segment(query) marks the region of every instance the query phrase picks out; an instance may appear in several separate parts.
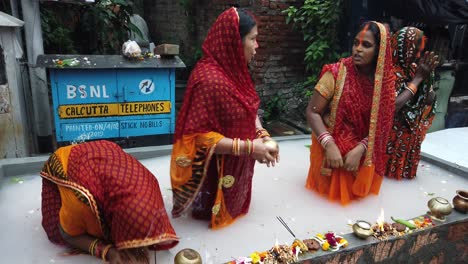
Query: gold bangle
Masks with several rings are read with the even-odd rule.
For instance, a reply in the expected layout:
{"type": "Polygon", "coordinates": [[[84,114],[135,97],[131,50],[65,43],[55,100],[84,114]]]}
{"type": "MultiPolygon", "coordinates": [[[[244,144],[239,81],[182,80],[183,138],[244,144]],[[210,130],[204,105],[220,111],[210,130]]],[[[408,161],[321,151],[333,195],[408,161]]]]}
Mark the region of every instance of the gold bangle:
{"type": "Polygon", "coordinates": [[[94,256],[94,252],[96,244],[99,242],[99,239],[96,239],[92,241],[88,249],[91,256],[94,256]]]}
{"type": "Polygon", "coordinates": [[[108,252],[110,249],[111,247],[112,249],[112,244],[107,245],[104,249],[103,249],[101,257],[103,261],[107,261],[106,256],[108,252]]]}
{"type": "Polygon", "coordinates": [[[410,91],[412,91],[413,95],[416,94],[416,93],[418,89],[416,85],[410,82],[406,84],[408,85],[407,86],[410,91]]]}

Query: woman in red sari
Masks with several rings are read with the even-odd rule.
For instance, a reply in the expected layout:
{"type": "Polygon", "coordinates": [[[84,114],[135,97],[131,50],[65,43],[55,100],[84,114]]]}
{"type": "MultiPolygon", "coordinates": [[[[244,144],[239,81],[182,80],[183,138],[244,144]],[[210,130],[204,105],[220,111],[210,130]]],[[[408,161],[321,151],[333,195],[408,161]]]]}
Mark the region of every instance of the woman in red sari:
{"type": "Polygon", "coordinates": [[[368,22],[363,25],[355,38],[351,57],[345,58],[334,64],[325,65],[322,71],[320,79],[310,100],[306,112],[307,118],[313,132],[310,159],[310,167],[306,187],[317,192],[331,200],[336,200],[345,205],[352,200],[364,197],[371,193],[378,195],[385,170],[385,146],[395,107],[394,77],[393,73],[389,37],[385,26],[376,22],[368,22]]]}
{"type": "Polygon", "coordinates": [[[50,241],[57,244],[66,245],[107,261],[112,264],[135,263],[148,263],[147,249],[158,250],[164,250],[174,247],[179,241],[167,216],[157,180],[142,164],[125,152],[117,145],[108,141],[95,141],[77,145],[73,145],[60,148],[53,154],[45,164],[41,172],[43,178],[42,201],[42,225],[50,241]]]}
{"type": "Polygon", "coordinates": [[[419,62],[419,66],[415,67],[415,63],[422,53],[425,45],[425,37],[422,31],[414,27],[404,27],[395,33],[392,39],[393,57],[396,79],[396,91],[398,95],[396,102],[396,112],[387,147],[388,159],[386,165],[386,176],[398,180],[405,179],[411,179],[415,177],[420,158],[420,151],[421,145],[430,126],[434,117],[435,97],[434,91],[432,90],[434,70],[438,63],[437,60],[439,58],[432,53],[426,53],[419,62]]]}
{"type": "Polygon", "coordinates": [[[269,166],[278,161],[275,149],[263,142],[269,139],[269,134],[263,129],[258,117],[259,98],[248,70],[248,64],[252,59],[258,46],[256,39],[258,33],[256,23],[252,16],[241,10],[230,8],[222,13],[211,28],[202,46],[203,57],[196,65],[190,76],[182,107],[177,118],[175,138],[171,160],[171,179],[173,194],[173,217],[179,217],[184,212],[192,207],[192,214],[194,218],[209,220],[211,228],[219,228],[229,225],[239,217],[247,213],[250,206],[253,171],[256,160],[269,166]]]}

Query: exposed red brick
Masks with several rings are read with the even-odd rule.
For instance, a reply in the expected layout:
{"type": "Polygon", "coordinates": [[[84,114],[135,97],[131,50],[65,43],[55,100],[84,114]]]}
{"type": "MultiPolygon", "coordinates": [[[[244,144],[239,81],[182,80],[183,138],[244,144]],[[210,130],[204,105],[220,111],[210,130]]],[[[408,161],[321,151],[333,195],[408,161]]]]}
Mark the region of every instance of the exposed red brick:
{"type": "Polygon", "coordinates": [[[463,239],[465,239],[468,235],[468,222],[465,222],[456,224],[450,226],[448,235],[447,239],[450,241],[457,241],[463,239]]]}
{"type": "Polygon", "coordinates": [[[412,255],[416,254],[422,247],[430,245],[436,242],[439,238],[438,239],[438,234],[434,233],[432,234],[429,232],[425,234],[418,235],[416,240],[412,247],[411,248],[409,253],[412,255]]]}
{"type": "Polygon", "coordinates": [[[433,257],[429,263],[430,264],[440,264],[445,263],[445,252],[442,252],[438,255],[433,257]]]}
{"type": "Polygon", "coordinates": [[[373,256],[374,262],[379,262],[384,260],[388,258],[389,256],[390,249],[392,246],[393,242],[381,242],[374,246],[373,247],[371,251],[373,256]]]}

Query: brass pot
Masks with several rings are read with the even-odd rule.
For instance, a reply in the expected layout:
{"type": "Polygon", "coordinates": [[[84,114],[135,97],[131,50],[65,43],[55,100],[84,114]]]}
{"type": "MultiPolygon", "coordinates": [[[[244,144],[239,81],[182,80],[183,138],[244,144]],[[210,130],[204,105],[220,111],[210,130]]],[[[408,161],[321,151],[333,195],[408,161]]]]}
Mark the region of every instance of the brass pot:
{"type": "Polygon", "coordinates": [[[189,248],[184,248],[186,249],[183,249],[177,253],[174,259],[174,264],[202,264],[202,259],[200,255],[197,251],[194,250],[189,248]]]}
{"type": "Polygon", "coordinates": [[[277,142],[275,140],[271,139],[268,139],[263,141],[264,144],[272,148],[273,150],[273,152],[270,151],[270,154],[276,159],[279,153],[279,146],[277,142]]]}
{"type": "Polygon", "coordinates": [[[353,232],[356,236],[360,238],[365,239],[372,235],[373,233],[372,226],[369,222],[361,220],[359,220],[351,227],[353,228],[353,232]]]}
{"type": "Polygon", "coordinates": [[[429,215],[434,219],[440,221],[446,221],[445,216],[449,215],[452,211],[452,207],[448,200],[445,199],[441,197],[437,197],[430,199],[428,202],[428,206],[430,210],[429,215]]]}
{"type": "Polygon", "coordinates": [[[263,143],[268,146],[274,149],[276,153],[279,151],[279,147],[278,143],[275,140],[271,139],[267,139],[269,140],[264,140],[263,143]]]}
{"type": "Polygon", "coordinates": [[[461,190],[457,190],[456,192],[457,194],[453,199],[453,204],[456,211],[466,214],[468,211],[468,191],[461,190]]]}

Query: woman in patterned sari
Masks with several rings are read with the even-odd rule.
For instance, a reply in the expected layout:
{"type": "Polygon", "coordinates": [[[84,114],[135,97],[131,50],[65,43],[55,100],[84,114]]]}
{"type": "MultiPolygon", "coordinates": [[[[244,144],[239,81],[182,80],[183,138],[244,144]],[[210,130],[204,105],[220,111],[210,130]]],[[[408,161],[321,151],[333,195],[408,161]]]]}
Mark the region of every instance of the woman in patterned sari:
{"type": "Polygon", "coordinates": [[[43,178],[42,201],[42,224],[50,241],[57,244],[66,245],[85,252],[114,264],[123,263],[149,263],[146,249],[159,250],[165,250],[174,247],[178,242],[178,238],[175,233],[165,210],[158,183],[154,175],[135,159],[125,152],[116,144],[106,141],[95,141],[86,143],[59,148],[49,159],[45,164],[41,172],[43,178]]]}
{"type": "Polygon", "coordinates": [[[396,111],[395,116],[387,147],[388,160],[386,164],[386,177],[393,178],[399,180],[404,178],[409,179],[416,177],[416,173],[420,158],[420,147],[431,124],[434,117],[435,98],[435,94],[432,89],[433,81],[433,70],[438,63],[437,58],[433,53],[426,53],[420,61],[418,68],[414,63],[420,56],[424,49],[425,37],[422,31],[413,27],[404,27],[395,33],[392,39],[393,57],[396,79],[396,91],[398,95],[396,102],[396,111]]]}
{"type": "Polygon", "coordinates": [[[352,200],[364,197],[371,193],[378,194],[380,189],[385,168],[384,160],[386,140],[395,108],[394,76],[392,70],[392,64],[389,37],[386,29],[382,24],[375,22],[367,22],[361,28],[355,38],[351,57],[345,58],[336,63],[324,66],[319,81],[315,87],[315,91],[310,100],[306,112],[307,118],[313,132],[310,159],[310,167],[306,187],[332,200],[347,204],[352,200]]]}
{"type": "Polygon", "coordinates": [[[175,138],[171,160],[171,179],[173,194],[173,216],[178,217],[191,207],[193,218],[210,220],[210,227],[214,229],[226,226],[247,213],[250,206],[253,171],[256,160],[269,166],[274,165],[278,158],[276,150],[263,142],[269,139],[269,134],[263,129],[258,117],[259,98],[248,70],[248,64],[252,59],[258,46],[256,39],[258,33],[256,23],[253,17],[244,11],[230,8],[220,15],[209,31],[202,47],[203,56],[192,71],[184,97],[183,104],[177,118],[175,138]]]}

